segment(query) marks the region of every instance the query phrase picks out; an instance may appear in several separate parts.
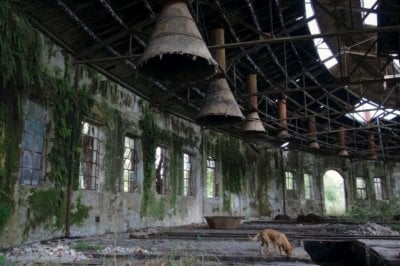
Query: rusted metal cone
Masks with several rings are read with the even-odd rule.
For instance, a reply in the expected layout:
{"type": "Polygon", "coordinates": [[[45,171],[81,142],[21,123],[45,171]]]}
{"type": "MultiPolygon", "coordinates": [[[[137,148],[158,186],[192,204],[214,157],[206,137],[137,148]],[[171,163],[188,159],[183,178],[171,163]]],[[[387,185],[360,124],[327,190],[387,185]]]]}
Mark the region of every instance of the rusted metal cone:
{"type": "Polygon", "coordinates": [[[347,150],[344,149],[339,152],[339,156],[344,156],[345,157],[349,156],[349,154],[347,150]]]}
{"type": "Polygon", "coordinates": [[[171,83],[184,83],[206,79],[216,74],[218,69],[217,63],[212,57],[184,0],[171,0],[166,2],[157,22],[149,43],[141,58],[139,60],[139,69],[143,74],[159,81],[171,83]]]}
{"type": "Polygon", "coordinates": [[[219,126],[223,126],[241,124],[245,118],[242,113],[231,91],[225,78],[221,77],[218,77],[209,85],[207,94],[202,106],[197,116],[196,120],[199,124],[212,127],[219,126]]]}
{"type": "Polygon", "coordinates": [[[318,142],[317,141],[313,141],[309,144],[309,148],[314,149],[320,149],[320,146],[318,142]]]}
{"type": "Polygon", "coordinates": [[[279,139],[286,139],[290,137],[290,135],[287,129],[281,129],[277,136],[278,136],[279,139]]]}
{"type": "Polygon", "coordinates": [[[265,133],[266,131],[263,125],[258,113],[256,112],[250,112],[246,117],[246,121],[243,129],[243,133],[247,135],[248,134],[253,135],[251,134],[265,133]]]}

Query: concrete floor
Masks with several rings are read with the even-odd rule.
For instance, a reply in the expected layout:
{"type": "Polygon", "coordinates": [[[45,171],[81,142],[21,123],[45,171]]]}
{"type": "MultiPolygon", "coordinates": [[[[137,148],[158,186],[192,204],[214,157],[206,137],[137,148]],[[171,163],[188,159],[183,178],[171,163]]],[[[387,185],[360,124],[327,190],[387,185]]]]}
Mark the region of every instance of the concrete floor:
{"type": "MultiPolygon", "coordinates": [[[[62,264],[87,265],[322,265],[322,262],[313,262],[305,247],[305,243],[311,241],[321,246],[321,253],[334,252],[334,249],[325,249],[330,246],[323,243],[357,243],[361,250],[367,250],[375,257],[370,259],[371,263],[382,262],[382,265],[400,265],[399,255],[400,247],[400,236],[386,227],[375,224],[367,225],[345,224],[304,224],[264,221],[248,221],[241,224],[239,228],[227,230],[208,229],[205,224],[199,224],[180,227],[160,228],[153,228],[123,233],[108,234],[100,236],[90,236],[71,239],[55,239],[18,247],[5,251],[6,265],[58,265],[62,264]],[[253,242],[248,239],[248,235],[252,235],[264,228],[273,228],[286,233],[294,248],[293,254],[290,258],[272,249],[264,255],[260,254],[260,242],[253,242]],[[371,236],[375,239],[366,239],[371,236]]],[[[344,259],[334,254],[332,261],[323,265],[346,265],[344,259]]]]}

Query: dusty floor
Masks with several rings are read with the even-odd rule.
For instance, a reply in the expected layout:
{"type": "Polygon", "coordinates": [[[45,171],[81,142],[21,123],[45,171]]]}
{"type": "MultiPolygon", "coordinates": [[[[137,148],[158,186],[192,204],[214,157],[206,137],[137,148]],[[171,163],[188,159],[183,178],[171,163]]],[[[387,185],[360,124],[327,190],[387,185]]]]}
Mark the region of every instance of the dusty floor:
{"type": "Polygon", "coordinates": [[[396,259],[400,250],[400,237],[397,232],[392,231],[389,227],[372,223],[363,225],[345,224],[314,224],[276,223],[265,221],[245,222],[237,229],[231,230],[209,230],[205,224],[168,228],[155,228],[98,236],[92,236],[70,239],[55,239],[12,248],[3,252],[2,258],[5,265],[114,265],[322,265],[313,261],[303,245],[308,241],[353,241],[364,236],[374,237],[379,239],[365,240],[364,245],[375,246],[379,252],[380,237],[389,238],[390,246],[385,246],[386,255],[396,259]],[[272,248],[264,254],[260,254],[260,243],[248,240],[248,235],[252,235],[264,228],[274,228],[286,233],[294,248],[293,254],[289,259],[285,254],[281,254],[272,248]]]}

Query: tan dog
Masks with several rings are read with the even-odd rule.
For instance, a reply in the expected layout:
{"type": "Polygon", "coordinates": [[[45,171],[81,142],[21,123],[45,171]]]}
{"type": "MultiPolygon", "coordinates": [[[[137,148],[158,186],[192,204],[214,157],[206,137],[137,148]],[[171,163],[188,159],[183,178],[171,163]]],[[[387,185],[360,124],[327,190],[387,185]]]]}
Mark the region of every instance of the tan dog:
{"type": "Polygon", "coordinates": [[[293,248],[292,247],[285,234],[282,233],[278,231],[271,229],[264,229],[264,230],[258,233],[253,237],[249,236],[250,240],[257,241],[259,237],[261,241],[260,253],[263,254],[263,245],[266,245],[268,251],[269,242],[273,244],[275,248],[278,246],[281,256],[282,254],[282,249],[284,250],[287,255],[287,256],[291,256],[293,248]]]}

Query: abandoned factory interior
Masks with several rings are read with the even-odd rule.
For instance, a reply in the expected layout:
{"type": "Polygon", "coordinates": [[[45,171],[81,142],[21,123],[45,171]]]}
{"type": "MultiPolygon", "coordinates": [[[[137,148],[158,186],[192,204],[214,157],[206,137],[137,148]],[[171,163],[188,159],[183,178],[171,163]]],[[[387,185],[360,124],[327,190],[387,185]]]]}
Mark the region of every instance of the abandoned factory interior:
{"type": "Polygon", "coordinates": [[[7,0],[0,0],[0,265],[294,265],[400,265],[400,2],[395,0],[7,0]]]}

